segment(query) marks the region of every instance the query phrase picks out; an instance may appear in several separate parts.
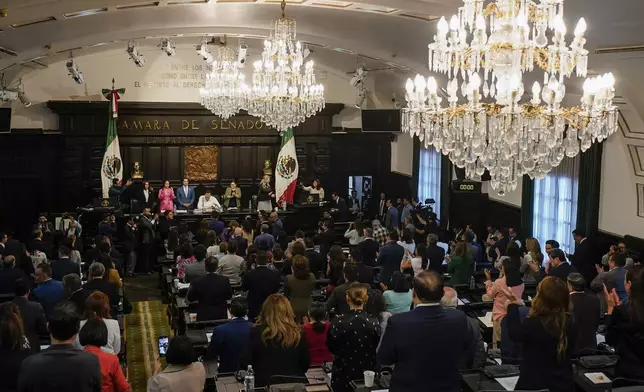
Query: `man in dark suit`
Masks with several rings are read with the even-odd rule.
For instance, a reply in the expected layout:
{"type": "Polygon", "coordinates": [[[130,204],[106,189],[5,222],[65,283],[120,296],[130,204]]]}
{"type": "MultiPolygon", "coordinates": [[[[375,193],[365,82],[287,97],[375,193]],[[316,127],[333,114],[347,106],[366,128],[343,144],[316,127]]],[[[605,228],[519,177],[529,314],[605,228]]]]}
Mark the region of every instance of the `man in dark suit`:
{"type": "Polygon", "coordinates": [[[134,276],[134,270],[136,265],[137,247],[137,229],[136,225],[134,221],[134,217],[131,215],[128,219],[127,223],[124,227],[125,238],[124,242],[124,246],[127,251],[126,260],[126,267],[125,276],[129,277],[134,276]]]}
{"type": "Polygon", "coordinates": [[[374,283],[374,276],[373,267],[363,264],[363,257],[361,251],[358,249],[354,249],[351,253],[351,263],[356,266],[357,276],[357,281],[366,285],[369,287],[372,287],[374,283]]]}
{"type": "Polygon", "coordinates": [[[117,237],[118,230],[116,224],[116,220],[114,215],[106,214],[103,219],[98,226],[98,233],[105,236],[109,236],[111,238],[117,237]]]}
{"type": "Polygon", "coordinates": [[[358,199],[356,190],[352,190],[347,205],[350,211],[354,213],[358,213],[360,210],[360,202],[358,199]]]}
{"type": "Polygon", "coordinates": [[[399,212],[396,207],[392,205],[391,200],[387,200],[386,204],[387,206],[387,211],[385,217],[384,224],[387,229],[391,231],[398,227],[399,223],[399,212]]]}
{"type": "Polygon", "coordinates": [[[193,302],[198,301],[197,317],[197,321],[222,320],[228,318],[227,313],[227,301],[232,298],[232,288],[230,284],[230,280],[226,277],[216,274],[219,262],[216,257],[211,256],[205,260],[206,276],[199,278],[190,284],[186,297],[188,301],[193,302]]]}
{"type": "Polygon", "coordinates": [[[48,333],[44,311],[42,307],[39,303],[30,301],[28,298],[30,294],[30,290],[29,285],[26,279],[20,278],[14,282],[14,292],[16,296],[12,301],[18,306],[22,318],[25,336],[27,337],[32,352],[40,352],[40,337],[47,337],[48,333]]]}
{"type": "Polygon", "coordinates": [[[6,249],[6,244],[8,240],[8,237],[6,233],[2,232],[0,232],[0,258],[4,257],[6,249]]]}
{"type": "Polygon", "coordinates": [[[614,288],[621,302],[626,304],[628,301],[628,296],[625,285],[626,266],[626,254],[618,252],[609,256],[608,264],[610,271],[605,272],[601,266],[597,265],[597,270],[598,274],[590,284],[590,288],[596,293],[600,294],[600,298],[604,300],[604,284],[610,293],[614,288]]]}
{"type": "Polygon", "coordinates": [[[280,288],[282,281],[280,272],[274,269],[269,268],[266,264],[267,257],[257,256],[257,267],[253,270],[246,273],[242,279],[242,289],[248,292],[248,320],[253,321],[257,317],[266,298],[272,294],[277,293],[280,288]]]}
{"type": "Polygon", "coordinates": [[[358,245],[357,249],[361,252],[362,256],[362,262],[366,265],[371,267],[375,266],[378,252],[380,248],[379,244],[374,240],[373,235],[373,229],[369,228],[365,228],[364,233],[365,239],[358,245]]]}
{"type": "Polygon", "coordinates": [[[52,279],[52,273],[51,266],[46,263],[42,263],[37,266],[35,273],[35,281],[37,285],[33,290],[33,296],[42,306],[47,316],[49,316],[56,305],[66,300],[66,295],[61,282],[52,279]]]}
{"type": "Polygon", "coordinates": [[[77,307],[80,313],[81,309],[83,309],[85,305],[84,306],[85,297],[82,290],[82,284],[80,276],[76,274],[71,274],[64,276],[62,281],[65,292],[69,301],[74,303],[77,307]]]}
{"type": "Polygon", "coordinates": [[[206,354],[206,359],[218,359],[218,366],[217,371],[220,373],[230,373],[242,369],[244,364],[241,363],[249,347],[250,339],[250,334],[253,324],[246,320],[247,310],[246,301],[242,298],[236,298],[231,301],[230,311],[233,318],[230,322],[216,327],[213,332],[206,354]]]}
{"type": "MultiPolygon", "coordinates": [[[[484,367],[486,362],[486,354],[484,342],[481,331],[479,319],[472,317],[466,315],[468,323],[468,331],[471,337],[470,341],[471,345],[468,349],[463,361],[459,367],[459,369],[480,369],[484,367]]],[[[457,309],[458,303],[458,296],[456,290],[450,287],[445,287],[443,297],[441,300],[441,307],[448,308],[457,309]]]]}
{"type": "Polygon", "coordinates": [[[46,254],[48,259],[53,259],[53,252],[54,248],[52,243],[48,241],[43,240],[43,231],[36,229],[32,234],[32,241],[29,247],[29,251],[34,249],[46,254]]]}
{"type": "MultiPolygon", "coordinates": [[[[340,315],[349,313],[350,309],[346,299],[348,287],[353,283],[358,282],[358,270],[356,265],[351,263],[346,263],[343,269],[343,273],[344,283],[336,287],[328,298],[325,306],[328,313],[336,315],[340,315]]],[[[366,313],[373,314],[375,309],[378,307],[376,295],[372,295],[372,291],[369,289],[368,299],[364,309],[366,313]]]]}
{"type": "Polygon", "coordinates": [[[175,202],[178,210],[188,210],[194,208],[195,198],[195,193],[194,189],[189,186],[189,180],[186,178],[184,178],[182,187],[177,188],[175,192],[176,198],[175,202]]]}
{"type": "Polygon", "coordinates": [[[347,205],[345,200],[339,196],[338,192],[333,192],[332,197],[331,203],[330,205],[331,209],[330,211],[332,215],[337,216],[337,219],[344,219],[347,217],[348,211],[347,205]]]}
{"type": "Polygon", "coordinates": [[[414,278],[413,301],[416,306],[413,311],[396,314],[389,319],[377,356],[378,362],[384,366],[395,366],[390,383],[390,392],[424,392],[430,390],[449,392],[460,392],[460,375],[458,370],[464,359],[471,344],[471,335],[468,331],[468,322],[464,313],[455,309],[445,309],[439,305],[444,293],[443,279],[433,271],[423,271],[414,278]]]}
{"type": "Polygon", "coordinates": [[[594,254],[594,249],[592,243],[587,239],[583,230],[579,229],[575,229],[573,232],[573,236],[576,244],[574,253],[570,261],[577,271],[583,275],[587,283],[592,282],[597,275],[597,271],[594,264],[598,263],[600,258],[594,254]]]}
{"type": "Polygon", "coordinates": [[[15,266],[15,257],[11,255],[7,255],[2,261],[3,267],[0,271],[0,294],[9,294],[14,291],[13,286],[14,282],[18,279],[26,277],[23,271],[15,266]]]}
{"type": "Polygon", "coordinates": [[[390,282],[392,276],[394,272],[399,270],[401,261],[405,253],[405,249],[397,243],[398,239],[398,234],[395,230],[391,230],[388,236],[388,243],[384,246],[382,248],[378,256],[377,265],[381,266],[380,277],[380,282],[389,287],[391,287],[390,282]]]}
{"type": "Polygon", "coordinates": [[[509,231],[506,227],[500,230],[500,232],[501,238],[495,243],[494,247],[498,249],[501,256],[504,256],[506,253],[507,247],[510,241],[509,235],[509,231]]]}
{"type": "Polygon", "coordinates": [[[17,390],[23,392],[66,391],[87,392],[97,392],[101,390],[101,370],[97,356],[91,353],[79,350],[74,345],[79,330],[80,318],[73,304],[69,303],[61,303],[54,309],[48,321],[48,328],[51,339],[51,346],[41,352],[28,357],[23,361],[17,384],[17,390]]]}
{"type": "Polygon", "coordinates": [[[98,250],[98,246],[103,240],[103,235],[96,235],[93,239],[91,246],[86,248],[82,256],[82,260],[87,265],[93,262],[98,260],[98,256],[99,252],[98,250]]]}
{"type": "Polygon", "coordinates": [[[378,205],[378,210],[376,215],[379,220],[384,222],[387,209],[387,202],[385,193],[381,193],[380,195],[380,199],[378,205]]]}
{"type": "Polygon", "coordinates": [[[81,274],[80,268],[80,264],[75,262],[70,259],[71,251],[67,246],[61,246],[58,251],[59,259],[51,262],[52,274],[52,278],[59,281],[62,281],[64,276],[72,273],[81,274]]]}
{"type": "Polygon", "coordinates": [[[545,268],[542,268],[536,260],[531,261],[529,265],[532,270],[540,274],[536,277],[538,282],[547,276],[554,276],[567,282],[568,275],[573,272],[576,272],[575,268],[568,263],[564,252],[560,249],[553,249],[549,254],[549,261],[545,268]]]}
{"type": "Polygon", "coordinates": [[[144,208],[143,214],[138,221],[138,225],[140,233],[140,238],[139,249],[140,253],[137,259],[139,263],[141,272],[148,275],[151,275],[152,259],[152,249],[155,238],[155,231],[156,219],[153,219],[149,208],[144,208]]]}
{"type": "Polygon", "coordinates": [[[119,290],[115,284],[103,279],[103,277],[106,272],[104,265],[99,262],[93,262],[89,268],[89,275],[88,280],[82,287],[81,295],[78,296],[78,303],[76,303],[81,313],[84,312],[87,299],[94,291],[101,291],[109,298],[112,315],[115,315],[117,310],[120,299],[119,290]]]}
{"type": "Polygon", "coordinates": [[[575,356],[586,355],[592,355],[597,348],[596,334],[600,321],[600,302],[596,295],[586,291],[587,284],[583,276],[578,273],[570,273],[567,279],[568,286],[570,293],[570,301],[576,328],[576,337],[574,353],[575,356]]]}
{"type": "Polygon", "coordinates": [[[305,257],[308,259],[310,271],[318,278],[322,277],[326,270],[326,264],[324,259],[320,253],[315,250],[314,245],[314,240],[310,237],[305,237],[305,257]]]}
{"type": "Polygon", "coordinates": [[[318,230],[318,234],[316,235],[315,240],[320,246],[320,253],[324,259],[326,259],[331,247],[334,245],[336,237],[334,230],[334,224],[333,220],[329,218],[325,220],[322,225],[318,230]]]}

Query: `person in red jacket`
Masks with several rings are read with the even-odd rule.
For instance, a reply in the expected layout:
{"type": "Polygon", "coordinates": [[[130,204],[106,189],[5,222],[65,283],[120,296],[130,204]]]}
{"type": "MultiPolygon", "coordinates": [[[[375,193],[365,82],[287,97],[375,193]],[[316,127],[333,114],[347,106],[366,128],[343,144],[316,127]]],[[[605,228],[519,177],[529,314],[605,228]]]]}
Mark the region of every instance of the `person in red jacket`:
{"type": "Polygon", "coordinates": [[[101,392],[130,392],[131,388],[124,375],[117,356],[103,351],[99,348],[107,344],[108,336],[107,328],[104,322],[97,318],[91,318],[86,323],[79,333],[80,344],[84,346],[84,350],[97,356],[100,364],[102,380],[101,392]]]}
{"type": "Polygon", "coordinates": [[[327,314],[324,304],[315,302],[312,305],[309,315],[309,321],[303,325],[305,335],[309,348],[311,362],[311,366],[318,366],[324,363],[333,361],[333,357],[327,347],[326,342],[328,331],[330,324],[327,320],[327,314]]]}

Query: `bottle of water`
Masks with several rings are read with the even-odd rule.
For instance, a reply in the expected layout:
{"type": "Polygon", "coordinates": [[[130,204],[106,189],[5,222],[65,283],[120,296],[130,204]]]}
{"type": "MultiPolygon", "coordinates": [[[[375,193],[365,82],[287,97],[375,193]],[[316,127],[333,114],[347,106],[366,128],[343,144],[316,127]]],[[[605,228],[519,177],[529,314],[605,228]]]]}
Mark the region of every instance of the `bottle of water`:
{"type": "Polygon", "coordinates": [[[476,286],[475,285],[475,278],[472,276],[471,276],[469,281],[469,285],[471,290],[474,290],[476,286]]]}
{"type": "Polygon", "coordinates": [[[251,365],[248,365],[248,366],[244,380],[244,391],[247,392],[254,392],[254,386],[255,382],[254,373],[251,365]]]}

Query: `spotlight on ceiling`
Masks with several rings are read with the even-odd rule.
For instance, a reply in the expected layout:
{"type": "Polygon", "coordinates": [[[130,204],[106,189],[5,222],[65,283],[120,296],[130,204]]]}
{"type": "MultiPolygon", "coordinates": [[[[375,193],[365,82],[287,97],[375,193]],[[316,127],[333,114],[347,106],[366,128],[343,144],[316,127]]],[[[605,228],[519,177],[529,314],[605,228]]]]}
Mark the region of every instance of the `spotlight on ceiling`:
{"type": "Polygon", "coordinates": [[[367,71],[361,66],[356,70],[355,74],[350,81],[351,86],[356,87],[363,85],[367,75],[367,71]]]}
{"type": "Polygon", "coordinates": [[[163,38],[159,46],[166,54],[166,55],[170,57],[175,55],[176,53],[176,48],[173,42],[168,38],[163,38]]]}
{"type": "Polygon", "coordinates": [[[209,52],[208,47],[208,42],[206,38],[204,38],[199,45],[196,46],[197,53],[202,57],[202,59],[208,63],[211,63],[213,60],[212,54],[209,52]]]}
{"type": "Polygon", "coordinates": [[[82,73],[79,69],[78,66],[75,62],[72,54],[70,51],[70,57],[66,63],[66,66],[70,76],[71,76],[75,83],[80,84],[84,84],[84,78],[82,73]]]}
{"type": "Polygon", "coordinates": [[[361,109],[366,99],[366,89],[361,85],[358,89],[358,94],[357,92],[355,107],[359,109],[361,109]]]}
{"type": "Polygon", "coordinates": [[[394,93],[392,97],[392,103],[394,107],[394,108],[399,109],[401,108],[401,104],[399,100],[397,99],[397,95],[394,93]]]}
{"type": "Polygon", "coordinates": [[[304,60],[310,56],[314,51],[315,50],[311,49],[307,44],[303,50],[303,60],[304,60]]]}
{"type": "Polygon", "coordinates": [[[143,67],[145,64],[146,58],[139,52],[138,48],[134,42],[129,42],[128,45],[127,52],[129,56],[134,62],[138,67],[143,67]]]}
{"type": "Polygon", "coordinates": [[[31,101],[27,98],[25,93],[23,92],[25,91],[19,91],[17,96],[19,101],[22,103],[25,108],[27,108],[31,106],[32,105],[31,101]]]}
{"type": "Polygon", "coordinates": [[[243,41],[242,40],[239,44],[238,53],[238,63],[240,67],[244,67],[246,62],[248,47],[247,43],[243,41]]]}

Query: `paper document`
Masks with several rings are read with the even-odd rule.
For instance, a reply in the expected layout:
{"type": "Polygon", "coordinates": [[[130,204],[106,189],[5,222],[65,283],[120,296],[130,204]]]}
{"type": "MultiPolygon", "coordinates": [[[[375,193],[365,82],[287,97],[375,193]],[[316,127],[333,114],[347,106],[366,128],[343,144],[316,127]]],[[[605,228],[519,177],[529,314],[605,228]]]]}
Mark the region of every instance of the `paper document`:
{"type": "Polygon", "coordinates": [[[513,377],[495,378],[496,381],[507,391],[514,391],[515,388],[519,378],[519,376],[515,376],[513,377]]]}
{"type": "Polygon", "coordinates": [[[596,334],[596,336],[597,344],[604,343],[605,343],[605,336],[601,334],[596,334]]]}
{"type": "Polygon", "coordinates": [[[465,305],[460,298],[459,300],[458,298],[458,305],[460,306],[465,305]]]}
{"type": "Polygon", "coordinates": [[[492,316],[492,312],[486,312],[485,316],[481,317],[478,317],[478,318],[485,326],[489,328],[493,327],[492,316]]]}
{"type": "Polygon", "coordinates": [[[213,334],[214,333],[206,333],[207,341],[210,342],[211,338],[213,334]]]}

